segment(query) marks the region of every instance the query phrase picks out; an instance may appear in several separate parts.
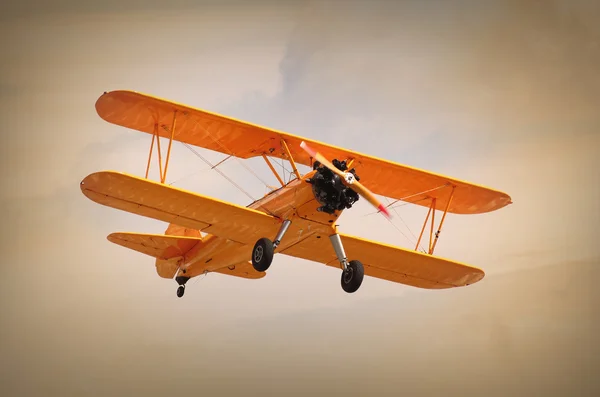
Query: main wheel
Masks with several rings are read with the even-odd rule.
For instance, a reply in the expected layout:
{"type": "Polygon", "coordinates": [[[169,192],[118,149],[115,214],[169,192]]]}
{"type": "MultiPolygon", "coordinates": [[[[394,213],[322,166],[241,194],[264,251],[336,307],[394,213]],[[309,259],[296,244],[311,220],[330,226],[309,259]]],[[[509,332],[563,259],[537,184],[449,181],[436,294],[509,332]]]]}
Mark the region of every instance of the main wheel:
{"type": "Polygon", "coordinates": [[[273,243],[267,238],[260,238],[256,243],[253,249],[252,254],[252,264],[255,270],[260,272],[264,272],[269,268],[271,264],[273,259],[274,253],[273,243]]]}
{"type": "Polygon", "coordinates": [[[361,262],[356,260],[353,260],[348,263],[346,270],[342,272],[341,281],[341,285],[344,291],[348,293],[352,293],[358,290],[362,283],[364,276],[364,268],[361,262]]]}
{"type": "Polygon", "coordinates": [[[179,298],[183,297],[185,291],[185,287],[184,285],[180,285],[177,289],[177,295],[179,298]]]}

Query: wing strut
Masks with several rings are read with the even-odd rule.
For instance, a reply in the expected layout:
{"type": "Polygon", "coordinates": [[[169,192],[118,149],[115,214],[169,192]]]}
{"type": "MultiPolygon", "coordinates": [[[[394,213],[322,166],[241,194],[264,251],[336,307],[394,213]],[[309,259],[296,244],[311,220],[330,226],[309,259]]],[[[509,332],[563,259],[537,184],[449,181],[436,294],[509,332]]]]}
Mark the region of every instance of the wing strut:
{"type": "Polygon", "coordinates": [[[295,162],[287,144],[283,138],[281,140],[281,144],[283,147],[285,151],[289,161],[292,167],[294,172],[298,179],[301,179],[301,176],[296,166],[295,162]]]}
{"type": "MultiPolygon", "coordinates": [[[[155,122],[154,127],[154,131],[153,131],[151,144],[148,157],[147,167],[145,175],[145,178],[148,179],[149,172],[154,144],[157,134],[157,125],[155,122]]],[[[161,173],[162,175],[162,171],[161,169],[161,173]]]]}
{"type": "Polygon", "coordinates": [[[264,154],[262,154],[263,159],[264,159],[268,166],[275,176],[283,188],[284,185],[285,187],[285,183],[284,182],[276,171],[272,164],[269,160],[267,156],[264,154]]]}
{"type": "Polygon", "coordinates": [[[446,215],[453,198],[456,186],[453,185],[452,188],[449,199],[447,203],[441,219],[437,230],[434,235],[433,231],[434,229],[435,217],[436,197],[432,198],[432,200],[420,234],[417,243],[415,247],[415,251],[417,251],[419,247],[423,234],[428,222],[430,214],[431,216],[431,226],[429,238],[429,245],[428,254],[433,255],[437,242],[439,238],[446,215]]]}
{"type": "Polygon", "coordinates": [[[433,198],[426,217],[420,234],[416,245],[415,247],[415,251],[417,251],[419,247],[420,243],[421,240],[430,215],[435,205],[435,198],[433,198]]]}
{"type": "Polygon", "coordinates": [[[157,141],[158,160],[159,166],[159,174],[161,183],[165,183],[166,179],[167,172],[171,151],[172,143],[174,139],[176,123],[177,110],[174,110],[172,124],[170,129],[164,125],[160,126],[170,132],[170,136],[168,148],[164,166],[164,173],[163,170],[162,153],[160,145],[160,135],[158,132],[158,123],[156,122],[154,123],[154,127],[152,135],[152,139],[148,157],[147,166],[145,176],[146,179],[148,179],[154,145],[154,141],[157,141]]]}

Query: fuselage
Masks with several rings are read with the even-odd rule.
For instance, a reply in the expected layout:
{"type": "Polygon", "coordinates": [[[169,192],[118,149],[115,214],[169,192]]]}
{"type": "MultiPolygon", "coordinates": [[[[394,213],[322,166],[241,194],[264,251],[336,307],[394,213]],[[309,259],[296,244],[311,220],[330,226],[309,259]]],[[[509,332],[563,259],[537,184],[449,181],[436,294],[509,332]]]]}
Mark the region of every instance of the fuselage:
{"type": "MultiPolygon", "coordinates": [[[[260,199],[252,203],[246,207],[272,215],[282,220],[289,219],[292,223],[276,252],[280,252],[317,232],[334,234],[335,230],[335,223],[343,211],[338,211],[334,214],[318,211],[322,204],[317,201],[311,184],[306,181],[317,172],[312,170],[299,179],[295,179],[278,189],[272,191],[260,199]]],[[[244,244],[214,235],[205,235],[202,240],[185,255],[182,269],[186,269],[186,276],[192,277],[221,268],[249,261],[253,246],[244,244]]],[[[263,236],[272,239],[276,236],[263,236]]]]}

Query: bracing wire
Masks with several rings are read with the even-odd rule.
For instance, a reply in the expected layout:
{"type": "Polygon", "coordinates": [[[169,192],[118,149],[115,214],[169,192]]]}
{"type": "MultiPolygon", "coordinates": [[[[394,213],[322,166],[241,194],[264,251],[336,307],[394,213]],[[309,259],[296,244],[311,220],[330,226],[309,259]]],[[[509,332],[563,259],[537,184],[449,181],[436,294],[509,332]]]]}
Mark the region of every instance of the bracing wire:
{"type": "MultiPolygon", "coordinates": [[[[199,153],[195,150],[188,144],[182,142],[182,144],[198,157],[204,161],[209,167],[217,172],[252,200],[252,202],[256,202],[257,200],[240,186],[236,183],[230,178],[226,176],[223,172],[214,166],[206,159],[199,153]]],[[[273,216],[277,216],[272,213],[269,209],[263,206],[259,207],[262,208],[269,214],[273,216]]]]}
{"type": "Polygon", "coordinates": [[[411,242],[410,238],[395,224],[393,222],[391,219],[388,219],[386,218],[395,229],[399,232],[410,242],[411,242]]]}
{"type": "Polygon", "coordinates": [[[179,182],[190,177],[198,174],[204,172],[212,170],[210,168],[208,169],[202,169],[191,173],[184,176],[173,181],[168,184],[170,186],[174,185],[174,184],[179,182]]]}
{"type": "Polygon", "coordinates": [[[205,128],[196,121],[196,125],[201,129],[218,145],[229,155],[235,158],[235,160],[239,163],[248,171],[252,174],[262,183],[269,189],[269,184],[266,182],[257,174],[246,164],[242,161],[230,150],[221,142],[213,137],[210,131],[205,128]]]}
{"type": "Polygon", "coordinates": [[[282,170],[282,178],[285,185],[287,183],[286,178],[286,170],[283,163],[283,159],[279,159],[280,161],[279,160],[282,170]]]}
{"type": "MultiPolygon", "coordinates": [[[[385,199],[389,204],[385,207],[393,209],[395,213],[413,237],[415,241],[419,241],[418,240],[415,234],[407,224],[397,210],[397,208],[401,207],[408,204],[413,204],[425,200],[429,198],[428,196],[423,197],[418,200],[413,201],[405,201],[406,200],[410,198],[418,196],[440,189],[449,185],[449,183],[447,183],[437,187],[420,192],[398,199],[391,203],[388,202],[390,201],[386,196],[385,199]],[[393,205],[399,201],[404,201],[405,202],[398,205],[393,205]]],[[[413,239],[412,241],[391,219],[387,219],[398,232],[400,232],[409,242],[413,243],[413,239]]],[[[363,216],[367,216],[374,215],[380,212],[372,212],[363,216]]],[[[425,251],[421,243],[419,246],[423,252],[425,251]]]]}
{"type": "MultiPolygon", "coordinates": [[[[414,239],[415,243],[417,241],[417,237],[416,236],[408,225],[404,220],[395,207],[392,207],[395,213],[402,222],[406,228],[412,235],[414,239]]],[[[385,198],[387,202],[388,201],[389,203],[389,200],[386,196],[385,198]]],[[[390,221],[391,223],[391,220],[390,221]]]]}
{"type": "MultiPolygon", "coordinates": [[[[201,155],[188,144],[182,142],[182,144],[203,161],[212,169],[216,171],[239,190],[247,196],[255,203],[256,199],[216,167],[233,156],[243,167],[261,182],[267,189],[271,189],[268,183],[242,161],[230,150],[221,142],[214,137],[209,131],[197,122],[195,124],[201,128],[207,135],[229,155],[227,158],[215,165],[212,164],[201,155]]],[[[448,185],[448,183],[444,184],[444,185],[398,199],[391,203],[386,199],[388,202],[387,208],[393,209],[396,214],[411,234],[416,241],[416,236],[400,215],[396,209],[412,202],[406,202],[396,206],[394,206],[395,203],[439,189],[448,185]]],[[[285,184],[286,176],[286,170],[291,180],[292,172],[286,169],[284,164],[284,160],[280,159],[280,163],[282,170],[283,178],[285,184]]],[[[395,224],[389,219],[388,220],[392,225],[392,226],[410,242],[412,242],[410,238],[395,224]]],[[[413,203],[419,202],[427,197],[414,201],[413,203]]]]}
{"type": "MultiPolygon", "coordinates": [[[[445,187],[451,185],[447,182],[446,184],[430,189],[397,199],[392,203],[387,205],[386,208],[395,209],[404,206],[408,204],[414,204],[432,197],[426,196],[414,201],[406,201],[407,199],[425,194],[445,187]],[[400,201],[405,201],[402,203],[397,205],[393,205],[400,201]]],[[[380,213],[378,212],[373,212],[363,215],[368,216],[380,213]]]]}
{"type": "MultiPolygon", "coordinates": [[[[386,207],[389,208],[395,208],[391,206],[393,205],[399,201],[405,201],[410,198],[417,196],[437,190],[446,187],[450,185],[450,183],[446,183],[437,187],[420,192],[407,196],[397,199],[386,207]]],[[[417,200],[416,202],[420,201],[421,200],[417,200]]],[[[397,207],[402,206],[401,204],[397,207]]]]}
{"type": "Polygon", "coordinates": [[[215,167],[199,153],[195,150],[188,144],[182,142],[182,144],[186,147],[193,153],[207,164],[210,168],[215,170],[217,172],[243,193],[247,196],[253,201],[257,200],[253,197],[246,191],[240,186],[224,174],[222,171],[215,167]]]}

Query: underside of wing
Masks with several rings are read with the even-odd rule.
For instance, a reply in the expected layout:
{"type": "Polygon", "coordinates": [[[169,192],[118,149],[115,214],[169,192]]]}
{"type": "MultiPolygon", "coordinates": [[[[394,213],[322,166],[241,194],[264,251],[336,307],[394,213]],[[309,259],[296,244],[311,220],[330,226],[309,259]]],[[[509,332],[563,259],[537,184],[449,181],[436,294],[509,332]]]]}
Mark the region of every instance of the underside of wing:
{"type": "Polygon", "coordinates": [[[103,205],[140,215],[189,228],[198,230],[244,244],[253,244],[260,238],[266,235],[274,235],[279,227],[279,219],[258,211],[168,186],[145,179],[121,173],[108,171],[90,174],[81,183],[82,192],[91,200],[103,205]]]}
{"type": "MultiPolygon", "coordinates": [[[[365,275],[390,281],[427,289],[440,289],[466,286],[479,281],[484,277],[484,272],[480,269],[442,258],[405,249],[341,234],[342,241],[348,260],[358,260],[364,265],[365,275]]],[[[328,236],[323,234],[315,234],[281,252],[284,254],[321,263],[334,267],[340,266],[328,236]]]]}
{"type": "Polygon", "coordinates": [[[111,242],[121,246],[150,256],[156,258],[155,265],[159,277],[171,279],[175,276],[184,259],[184,255],[195,246],[202,241],[202,237],[195,237],[132,233],[113,233],[106,237],[111,242]]]}
{"type": "Polygon", "coordinates": [[[266,276],[266,272],[259,272],[254,269],[251,262],[243,262],[238,264],[214,270],[211,272],[237,277],[248,279],[258,279],[262,278],[266,276]]]}
{"type": "Polygon", "coordinates": [[[192,248],[197,244],[202,241],[201,237],[174,236],[150,234],[132,233],[112,233],[106,238],[111,242],[124,247],[140,252],[158,259],[166,260],[178,257],[182,257],[192,248]]]}
{"type": "MultiPolygon", "coordinates": [[[[176,274],[186,253],[204,240],[200,237],[177,236],[135,233],[112,233],[106,238],[110,241],[116,244],[156,258],[155,262],[157,273],[164,278],[173,278],[176,274]]],[[[246,261],[241,263],[214,270],[211,272],[237,277],[249,279],[258,279],[262,278],[267,274],[264,272],[257,272],[253,267],[251,263],[246,261]]]]}
{"type": "Polygon", "coordinates": [[[353,165],[363,184],[376,194],[429,207],[435,197],[435,209],[444,210],[449,202],[448,213],[470,214],[483,213],[499,209],[511,203],[511,198],[502,192],[456,179],[344,149],[335,146],[267,128],[214,113],[190,107],[133,91],[114,91],[103,94],[96,102],[97,113],[106,121],[129,128],[151,134],[157,132],[161,137],[170,138],[172,133],[175,140],[242,158],[248,158],[263,155],[286,159],[288,154],[282,144],[284,139],[296,163],[311,166],[314,160],[300,148],[300,143],[305,140],[309,145],[329,159],[354,160],[353,165]],[[451,186],[456,188],[450,201],[451,186]]]}

